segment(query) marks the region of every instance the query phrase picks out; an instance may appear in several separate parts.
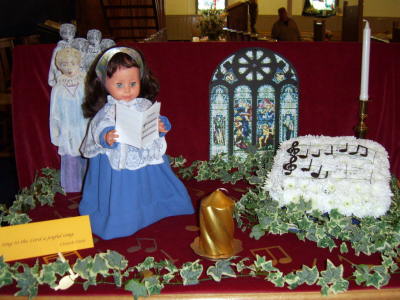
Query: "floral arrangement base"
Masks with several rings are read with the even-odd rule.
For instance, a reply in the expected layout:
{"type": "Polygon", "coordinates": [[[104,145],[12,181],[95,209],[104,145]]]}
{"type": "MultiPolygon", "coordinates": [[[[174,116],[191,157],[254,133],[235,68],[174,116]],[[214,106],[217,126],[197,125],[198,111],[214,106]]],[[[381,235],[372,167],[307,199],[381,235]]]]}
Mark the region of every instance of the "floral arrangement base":
{"type": "Polygon", "coordinates": [[[366,139],[357,139],[351,136],[332,137],[307,135],[293,138],[282,143],[275,157],[272,169],[268,176],[264,187],[274,200],[278,201],[281,206],[285,206],[292,202],[299,202],[302,197],[306,201],[311,201],[312,209],[316,209],[324,213],[329,212],[334,209],[347,216],[353,215],[360,218],[368,216],[377,217],[384,215],[388,210],[390,206],[392,194],[390,187],[390,176],[388,155],[383,146],[374,141],[366,139]]]}

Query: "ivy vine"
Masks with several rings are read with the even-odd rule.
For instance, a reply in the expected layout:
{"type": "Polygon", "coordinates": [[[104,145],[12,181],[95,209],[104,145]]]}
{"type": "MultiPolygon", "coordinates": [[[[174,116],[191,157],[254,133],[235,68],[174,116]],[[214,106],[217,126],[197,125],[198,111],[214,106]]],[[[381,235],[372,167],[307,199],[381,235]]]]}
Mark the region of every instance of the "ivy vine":
{"type": "Polygon", "coordinates": [[[15,225],[29,223],[31,220],[28,214],[29,211],[35,208],[39,205],[43,206],[48,205],[52,206],[54,203],[54,198],[56,193],[66,194],[65,193],[60,185],[60,171],[49,168],[43,168],[35,177],[34,182],[28,187],[23,188],[20,193],[16,195],[15,199],[10,207],[4,204],[0,205],[0,226],[11,225],[15,225]]]}
{"type": "MultiPolygon", "coordinates": [[[[353,265],[354,271],[350,277],[343,278],[343,265],[336,266],[328,259],[324,270],[319,270],[317,266],[310,267],[305,265],[299,270],[285,274],[272,265],[272,261],[257,255],[254,259],[233,257],[227,260],[219,260],[205,270],[200,260],[184,263],[180,267],[167,260],[157,261],[152,257],[148,257],[136,266],[129,266],[128,259],[113,250],[76,260],[71,266],[68,261],[59,259],[52,263],[40,265],[38,261],[32,267],[19,262],[8,264],[0,257],[0,287],[15,284],[19,291],[14,295],[32,298],[38,294],[39,285],[47,285],[54,289],[58,288],[60,279],[75,273],[76,280],[87,290],[91,285],[110,284],[131,292],[134,298],[159,294],[166,285],[172,284],[193,285],[205,280],[213,280],[218,282],[227,277],[261,277],[275,286],[294,289],[302,285],[319,285],[323,295],[346,292],[352,279],[357,285],[379,288],[388,284],[391,275],[399,269],[395,259],[399,256],[400,232],[400,190],[397,178],[392,178],[391,187],[394,194],[390,210],[386,215],[376,219],[370,217],[359,219],[343,216],[336,209],[325,215],[317,211],[308,212],[311,204],[303,200],[296,204],[291,204],[283,208],[279,207],[277,202],[273,201],[262,187],[273,163],[273,153],[260,153],[251,148],[245,157],[235,157],[221,154],[208,161],[194,161],[189,166],[183,157],[170,158],[172,164],[184,179],[194,178],[199,181],[206,180],[220,180],[225,183],[236,183],[242,179],[249,184],[249,189],[235,205],[235,218],[239,227],[243,230],[249,230],[252,238],[259,239],[267,233],[280,234],[293,233],[300,239],[313,241],[319,247],[332,249],[338,247],[342,254],[348,251],[347,243],[354,249],[357,255],[361,253],[367,254],[380,253],[382,258],[382,264],[377,266],[353,265]]],[[[22,191],[11,208],[1,207],[1,221],[10,225],[30,222],[29,218],[23,211],[34,208],[37,203],[52,205],[55,192],[61,192],[57,170],[43,169],[42,174],[30,188],[22,191]]]]}

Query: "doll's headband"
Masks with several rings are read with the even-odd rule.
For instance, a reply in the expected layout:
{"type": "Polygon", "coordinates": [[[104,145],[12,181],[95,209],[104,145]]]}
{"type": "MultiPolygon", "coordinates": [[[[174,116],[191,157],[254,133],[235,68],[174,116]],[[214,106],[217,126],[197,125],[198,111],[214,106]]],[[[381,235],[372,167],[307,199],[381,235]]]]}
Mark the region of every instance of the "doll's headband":
{"type": "Polygon", "coordinates": [[[97,64],[96,67],[95,71],[98,78],[99,78],[104,84],[106,79],[107,73],[106,74],[107,66],[109,62],[114,55],[118,53],[123,53],[127,54],[136,62],[139,67],[140,72],[140,76],[142,79],[143,73],[143,62],[141,57],[139,53],[135,50],[131,48],[125,47],[116,47],[108,49],[103,55],[102,55],[97,64]]]}

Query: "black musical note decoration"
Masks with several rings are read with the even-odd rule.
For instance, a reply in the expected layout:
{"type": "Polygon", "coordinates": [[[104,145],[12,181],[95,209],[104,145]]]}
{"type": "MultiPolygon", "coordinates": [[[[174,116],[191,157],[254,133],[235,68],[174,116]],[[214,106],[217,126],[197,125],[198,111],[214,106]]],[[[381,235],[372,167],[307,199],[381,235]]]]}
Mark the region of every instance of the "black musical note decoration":
{"type": "MultiPolygon", "coordinates": [[[[321,179],[320,174],[321,174],[322,166],[321,164],[318,172],[319,173],[313,172],[311,172],[311,176],[314,178],[321,179]]],[[[328,171],[326,171],[325,176],[321,178],[324,179],[322,178],[327,178],[328,174],[328,171]]]]}
{"type": "Polygon", "coordinates": [[[283,173],[286,175],[291,175],[292,171],[294,171],[297,167],[298,166],[294,163],[297,161],[297,154],[298,154],[300,150],[298,147],[299,143],[298,141],[294,141],[291,146],[291,147],[287,149],[287,151],[290,155],[290,158],[288,163],[283,164],[283,168],[286,172],[283,173]]]}
{"type": "Polygon", "coordinates": [[[307,167],[308,168],[304,167],[300,169],[305,172],[307,171],[310,171],[312,164],[312,160],[311,158],[309,166],[307,167]]]}
{"type": "Polygon", "coordinates": [[[309,150],[308,148],[305,154],[299,154],[298,157],[302,159],[304,159],[308,157],[308,154],[309,150]]]}
{"type": "Polygon", "coordinates": [[[339,149],[339,152],[347,152],[348,148],[348,144],[347,142],[345,148],[339,149]]]}
{"type": "Polygon", "coordinates": [[[290,175],[297,167],[297,165],[293,163],[297,161],[297,157],[295,156],[291,156],[289,162],[290,163],[287,163],[283,164],[283,169],[287,171],[283,173],[286,175],[290,175]]]}
{"type": "Polygon", "coordinates": [[[356,151],[350,152],[349,151],[349,155],[354,155],[359,153],[360,148],[365,150],[365,152],[360,154],[360,156],[365,157],[369,156],[368,155],[368,148],[364,146],[360,145],[358,145],[356,151]]]}
{"type": "Polygon", "coordinates": [[[333,145],[331,145],[330,148],[330,152],[324,152],[325,155],[333,155],[333,145]]]}
{"type": "Polygon", "coordinates": [[[319,157],[320,155],[321,150],[319,148],[318,153],[312,153],[311,155],[314,157],[319,157]]]}
{"type": "Polygon", "coordinates": [[[292,156],[296,156],[300,150],[298,147],[299,143],[298,141],[294,141],[291,146],[291,147],[287,149],[287,152],[292,156]]]}

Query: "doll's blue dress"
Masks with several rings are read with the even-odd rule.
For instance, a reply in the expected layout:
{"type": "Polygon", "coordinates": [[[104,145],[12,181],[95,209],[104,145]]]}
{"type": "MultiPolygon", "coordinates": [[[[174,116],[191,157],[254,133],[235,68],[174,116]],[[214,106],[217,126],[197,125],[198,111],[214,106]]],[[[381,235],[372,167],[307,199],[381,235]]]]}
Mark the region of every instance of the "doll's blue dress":
{"type": "MultiPolygon", "coordinates": [[[[108,95],[107,103],[90,122],[88,131],[81,148],[83,155],[89,158],[89,164],[84,183],[82,198],[79,208],[80,215],[89,215],[93,233],[105,240],[132,235],[137,231],[164,218],[171,216],[190,214],[194,213],[192,202],[184,185],[173,172],[165,155],[166,143],[162,135],[144,148],[140,149],[123,143],[115,143],[110,147],[104,142],[104,135],[110,130],[115,128],[115,106],[117,101],[108,95]]],[[[139,111],[145,111],[152,105],[151,101],[143,98],[137,98],[123,105],[132,106],[139,111]]],[[[168,130],[171,126],[166,118],[161,117],[168,130]]]]}

